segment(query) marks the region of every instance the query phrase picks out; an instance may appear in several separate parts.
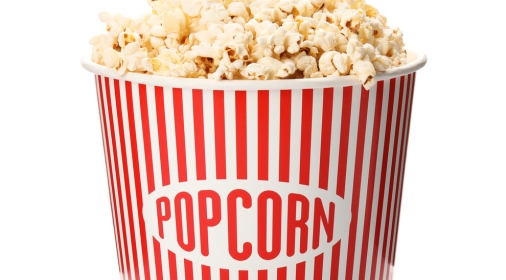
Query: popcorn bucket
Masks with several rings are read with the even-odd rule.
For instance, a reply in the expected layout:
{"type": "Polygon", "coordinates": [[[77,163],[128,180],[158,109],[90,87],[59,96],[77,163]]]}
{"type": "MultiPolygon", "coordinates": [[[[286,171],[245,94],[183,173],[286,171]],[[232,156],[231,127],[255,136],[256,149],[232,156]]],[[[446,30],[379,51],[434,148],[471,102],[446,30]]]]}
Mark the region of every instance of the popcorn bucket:
{"type": "Polygon", "coordinates": [[[262,81],[224,81],[171,78],[131,73],[121,76],[87,58],[82,59],[83,66],[95,75],[119,266],[121,279],[220,280],[383,280],[392,279],[402,193],[405,162],[416,73],[427,62],[424,54],[408,52],[408,65],[379,74],[377,85],[366,91],[355,77],[262,81]]]}

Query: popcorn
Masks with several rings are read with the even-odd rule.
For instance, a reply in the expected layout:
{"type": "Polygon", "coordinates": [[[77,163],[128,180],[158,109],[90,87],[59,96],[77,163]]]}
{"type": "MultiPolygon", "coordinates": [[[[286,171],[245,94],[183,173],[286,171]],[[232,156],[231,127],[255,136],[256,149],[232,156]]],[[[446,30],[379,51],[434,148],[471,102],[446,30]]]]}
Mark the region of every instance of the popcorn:
{"type": "Polygon", "coordinates": [[[353,63],[361,60],[365,58],[366,54],[366,50],[363,45],[363,44],[358,41],[358,40],[353,39],[348,42],[348,43],[346,52],[349,56],[353,63]]]}
{"type": "Polygon", "coordinates": [[[297,69],[301,71],[303,71],[304,77],[310,77],[313,73],[318,72],[318,68],[317,63],[315,57],[308,55],[305,54],[307,53],[302,52],[292,58],[296,64],[297,69]]]}
{"type": "Polygon", "coordinates": [[[372,87],[375,82],[374,77],[376,74],[373,64],[369,61],[367,61],[359,60],[353,64],[353,71],[358,77],[359,81],[363,84],[366,89],[372,87]]]}
{"type": "Polygon", "coordinates": [[[386,25],[388,19],[374,7],[360,0],[172,0],[147,0],[152,12],[136,19],[131,19],[120,14],[114,15],[105,12],[99,13],[99,19],[106,24],[106,33],[93,37],[89,42],[92,46],[92,61],[113,69],[118,73],[135,72],[174,77],[224,79],[254,79],[258,80],[277,79],[334,77],[354,74],[367,90],[374,86],[376,73],[406,64],[407,58],[403,40],[403,32],[398,28],[391,28],[386,25]]]}

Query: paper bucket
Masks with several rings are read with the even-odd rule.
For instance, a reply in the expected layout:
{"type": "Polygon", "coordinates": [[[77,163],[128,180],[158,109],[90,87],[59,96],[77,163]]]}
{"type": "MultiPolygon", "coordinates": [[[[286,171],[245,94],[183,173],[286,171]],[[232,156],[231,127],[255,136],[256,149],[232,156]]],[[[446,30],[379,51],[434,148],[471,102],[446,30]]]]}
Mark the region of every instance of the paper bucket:
{"type": "Polygon", "coordinates": [[[416,73],[426,62],[426,56],[410,51],[408,65],[379,74],[377,85],[367,92],[354,77],[266,81],[223,81],[171,78],[129,73],[122,77],[85,57],[82,61],[83,66],[95,75],[119,265],[121,279],[238,280],[317,280],[392,279],[403,184],[403,178],[416,73]]]}

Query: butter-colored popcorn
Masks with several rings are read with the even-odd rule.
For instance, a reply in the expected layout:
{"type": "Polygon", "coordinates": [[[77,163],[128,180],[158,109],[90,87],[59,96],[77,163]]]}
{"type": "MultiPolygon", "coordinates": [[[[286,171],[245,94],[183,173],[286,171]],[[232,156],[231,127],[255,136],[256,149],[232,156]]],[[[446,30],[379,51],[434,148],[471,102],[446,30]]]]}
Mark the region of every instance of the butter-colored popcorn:
{"type": "Polygon", "coordinates": [[[359,80],[363,85],[365,89],[369,90],[374,84],[375,82],[374,78],[376,74],[375,68],[374,68],[373,64],[369,61],[365,61],[359,60],[354,63],[352,69],[353,73],[357,75],[359,80]]]}
{"type": "Polygon", "coordinates": [[[119,55],[120,56],[120,60],[116,70],[117,70],[118,74],[122,75],[128,71],[130,72],[134,72],[137,70],[143,70],[142,64],[142,60],[147,57],[147,52],[143,49],[140,48],[140,44],[138,42],[130,43],[123,48],[122,49],[119,55]]]}
{"type": "Polygon", "coordinates": [[[269,78],[273,77],[274,79],[285,78],[292,74],[294,74],[296,70],[295,63],[291,60],[287,58],[282,60],[280,60],[270,57],[265,57],[260,59],[257,63],[265,66],[267,70],[266,71],[267,75],[269,78]]]}
{"type": "Polygon", "coordinates": [[[392,62],[388,57],[381,55],[377,55],[373,61],[374,69],[375,67],[376,71],[380,71],[380,72],[384,71],[388,69],[392,66],[392,62]]]}
{"type": "Polygon", "coordinates": [[[349,56],[345,53],[341,53],[334,56],[332,61],[338,72],[340,76],[347,75],[348,75],[351,69],[351,60],[349,56]]]}
{"type": "Polygon", "coordinates": [[[222,3],[218,2],[203,2],[203,6],[201,12],[200,10],[201,16],[199,23],[201,27],[205,29],[207,26],[213,23],[218,23],[218,24],[230,22],[231,18],[227,10],[222,3]]]}
{"type": "Polygon", "coordinates": [[[348,42],[348,43],[346,52],[349,56],[352,62],[356,62],[362,60],[367,55],[366,50],[363,45],[363,44],[358,41],[358,40],[353,39],[348,42]]]}
{"type": "Polygon", "coordinates": [[[323,50],[324,51],[328,51],[334,49],[337,45],[337,37],[336,33],[330,32],[326,32],[326,31],[322,29],[317,29],[315,35],[310,35],[309,38],[313,43],[314,46],[319,48],[323,50]]]}
{"type": "Polygon", "coordinates": [[[92,60],[113,69],[118,73],[136,72],[175,77],[223,79],[254,79],[261,80],[272,79],[334,77],[355,74],[367,90],[373,86],[376,73],[406,64],[407,58],[403,40],[403,33],[400,29],[387,27],[387,18],[364,0],[183,0],[147,0],[151,12],[134,20],[120,14],[99,13],[99,19],[106,24],[106,33],[95,36],[89,42],[92,46],[92,60]]]}
{"type": "Polygon", "coordinates": [[[332,61],[334,56],[338,54],[338,52],[336,51],[327,51],[321,55],[319,62],[319,68],[321,73],[325,76],[329,76],[335,73],[337,70],[332,61]]]}
{"type": "Polygon", "coordinates": [[[118,52],[112,48],[108,47],[104,52],[103,57],[103,61],[105,65],[106,66],[110,68],[115,68],[119,65],[120,61],[120,57],[118,52]]]}
{"type": "Polygon", "coordinates": [[[227,11],[232,19],[239,17],[241,17],[245,24],[250,18],[249,12],[248,12],[244,3],[240,2],[233,2],[228,5],[227,11]]]}
{"type": "Polygon", "coordinates": [[[320,71],[323,76],[340,76],[347,75],[350,71],[351,63],[348,54],[340,53],[336,51],[330,51],[325,53],[320,57],[319,64],[320,71]]]}
{"type": "Polygon", "coordinates": [[[273,72],[269,70],[266,66],[258,63],[252,63],[247,66],[242,72],[241,70],[241,75],[246,78],[251,80],[255,79],[256,80],[263,80],[272,79],[274,74],[273,72]]]}
{"type": "Polygon", "coordinates": [[[306,78],[310,77],[313,73],[318,72],[318,68],[317,63],[315,57],[308,55],[304,52],[302,52],[291,58],[295,61],[296,66],[298,70],[303,72],[304,76],[306,78]]]}

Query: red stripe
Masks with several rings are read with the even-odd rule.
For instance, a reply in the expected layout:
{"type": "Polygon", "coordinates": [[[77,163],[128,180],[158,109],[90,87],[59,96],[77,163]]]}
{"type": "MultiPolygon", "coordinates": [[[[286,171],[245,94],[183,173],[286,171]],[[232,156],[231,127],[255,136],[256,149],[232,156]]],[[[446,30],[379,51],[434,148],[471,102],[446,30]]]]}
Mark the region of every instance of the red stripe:
{"type": "Polygon", "coordinates": [[[134,268],[135,279],[140,279],[138,263],[138,257],[137,252],[135,232],[134,226],[132,205],[130,185],[130,181],[128,169],[128,161],[126,153],[125,137],[123,115],[121,103],[121,98],[119,86],[119,81],[115,79],[115,95],[117,112],[120,141],[122,158],[124,179],[125,185],[125,194],[127,202],[127,206],[129,225],[129,231],[131,240],[132,252],[132,256],[134,268]]]}
{"type": "Polygon", "coordinates": [[[258,280],[268,280],[268,271],[266,270],[259,270],[258,273],[258,280]]]}
{"type": "Polygon", "coordinates": [[[277,280],[286,280],[287,278],[287,268],[285,267],[281,267],[277,269],[277,280]]]}
{"type": "Polygon", "coordinates": [[[311,145],[312,123],[313,99],[313,89],[303,89],[302,100],[302,108],[301,131],[300,163],[299,184],[304,185],[309,185],[310,164],[311,160],[311,145]]]}
{"type": "Polygon", "coordinates": [[[322,123],[321,143],[320,160],[319,188],[327,190],[328,188],[329,165],[330,155],[331,138],[332,126],[333,104],[334,88],[324,88],[323,102],[322,123]]]}
{"type": "Polygon", "coordinates": [[[193,103],[194,123],[195,145],[196,166],[197,180],[206,180],[206,172],[205,149],[204,122],[203,107],[203,103],[202,90],[193,90],[193,103]]]}
{"type": "Polygon", "coordinates": [[[322,280],[323,266],[323,259],[324,255],[323,253],[315,257],[314,273],[313,280],[322,280]]]}
{"type": "Polygon", "coordinates": [[[247,179],[247,135],[246,98],[246,91],[235,91],[235,102],[236,124],[236,149],[237,171],[237,179],[247,179]]]}
{"type": "Polygon", "coordinates": [[[168,258],[170,274],[170,280],[176,280],[178,279],[177,275],[177,271],[176,256],[172,251],[168,250],[168,258]]]}
{"type": "Polygon", "coordinates": [[[104,105],[104,101],[102,85],[102,77],[97,75],[99,90],[99,96],[96,97],[100,99],[101,108],[98,109],[101,113],[102,121],[103,125],[102,129],[102,133],[105,138],[105,142],[103,144],[104,148],[104,152],[106,159],[106,164],[109,172],[107,173],[108,179],[110,183],[109,186],[111,190],[110,197],[110,203],[111,211],[113,219],[113,225],[115,225],[115,238],[117,250],[117,254],[118,266],[121,275],[123,275],[123,266],[122,259],[121,242],[119,234],[119,230],[117,216],[117,210],[115,202],[115,194],[113,190],[113,179],[111,161],[109,145],[108,131],[106,119],[106,113],[104,105]]]}
{"type": "Polygon", "coordinates": [[[153,236],[153,244],[155,259],[156,275],[156,279],[159,280],[163,280],[163,274],[161,258],[161,251],[160,244],[153,236]]]}
{"type": "Polygon", "coordinates": [[[380,81],[377,83],[376,100],[374,115],[374,121],[371,152],[370,162],[368,186],[367,190],[366,207],[364,222],[364,228],[362,242],[361,258],[359,278],[361,280],[365,280],[366,266],[368,251],[371,218],[372,212],[372,206],[376,173],[377,156],[379,140],[379,135],[381,123],[383,96],[383,91],[384,81],[380,81]]]}
{"type": "Polygon", "coordinates": [[[345,87],[343,90],[343,100],[341,122],[341,132],[339,152],[338,166],[337,189],[337,193],[340,197],[344,198],[345,191],[346,175],[348,154],[349,136],[350,127],[351,113],[352,99],[353,87],[345,87]]]}
{"type": "Polygon", "coordinates": [[[390,80],[389,100],[387,112],[387,117],[385,129],[385,134],[383,150],[383,154],[381,172],[380,186],[376,219],[375,232],[374,244],[373,249],[373,254],[371,270],[371,276],[370,280],[374,280],[376,272],[377,266],[377,258],[378,254],[381,230],[381,224],[382,220],[384,199],[386,180],[386,175],[388,164],[388,158],[390,142],[390,137],[392,125],[393,110],[395,93],[395,86],[396,82],[395,78],[390,80]]]}
{"type": "Polygon", "coordinates": [[[339,241],[333,246],[332,250],[331,267],[330,276],[330,280],[337,280],[338,278],[340,262],[340,261],[341,241],[339,241]]]}
{"type": "Polygon", "coordinates": [[[365,141],[365,137],[367,126],[367,121],[369,97],[369,91],[362,87],[361,96],[358,129],[357,138],[356,155],[353,185],[352,202],[352,215],[349,232],[349,238],[347,258],[346,279],[352,279],[353,277],[354,260],[355,256],[356,240],[360,198],[361,183],[363,163],[363,158],[365,141]]]}
{"type": "Polygon", "coordinates": [[[216,170],[216,179],[226,179],[226,156],[225,133],[225,128],[224,105],[224,91],[215,90],[213,93],[214,103],[214,120],[215,136],[216,170]]]}
{"type": "MultiPolygon", "coordinates": [[[[121,186],[121,181],[119,169],[118,160],[115,131],[114,124],[112,109],[110,88],[109,83],[109,78],[105,78],[106,90],[107,101],[108,105],[109,125],[111,136],[112,149],[114,162],[116,183],[118,195],[117,198],[113,192],[113,199],[118,202],[119,206],[119,214],[121,218],[121,234],[118,230],[118,235],[120,235],[120,240],[120,244],[123,243],[123,251],[125,259],[124,260],[126,264],[126,271],[123,272],[123,275],[128,275],[128,280],[131,277],[130,272],[129,254],[126,237],[126,229],[125,224],[123,204],[121,186]]],[[[113,189],[114,191],[114,183],[113,185],[113,189]]],[[[112,173],[111,176],[112,179],[112,173]]]]}
{"type": "Polygon", "coordinates": [[[291,90],[281,90],[280,95],[280,132],[279,155],[279,182],[289,182],[290,155],[290,144],[291,122],[291,103],[292,95],[291,90]]]}
{"type": "Polygon", "coordinates": [[[240,270],[238,276],[239,276],[239,280],[248,280],[248,271],[240,270]]]}
{"type": "MultiPolygon", "coordinates": [[[[409,74],[408,79],[406,96],[404,106],[403,132],[402,133],[400,146],[399,164],[397,178],[396,198],[393,211],[393,219],[391,227],[390,247],[389,256],[389,264],[387,268],[387,279],[390,275],[390,270],[393,265],[393,257],[395,253],[394,249],[394,244],[397,240],[396,229],[394,232],[394,228],[398,228],[399,209],[400,200],[402,196],[402,188],[404,176],[403,177],[404,170],[405,160],[403,159],[405,154],[405,141],[407,126],[408,105],[410,92],[411,81],[411,77],[409,74]],[[398,196],[400,192],[401,196],[398,196]]],[[[405,79],[405,76],[401,77],[405,79]]]]}
{"type": "Polygon", "coordinates": [[[183,182],[187,181],[186,156],[185,138],[184,117],[183,110],[182,89],[178,88],[173,88],[173,95],[174,115],[175,125],[176,147],[177,151],[178,171],[179,182],[183,182]]]}
{"type": "Polygon", "coordinates": [[[194,279],[193,274],[193,263],[190,261],[186,259],[184,259],[185,278],[185,280],[192,280],[194,279]]]}
{"type": "Polygon", "coordinates": [[[162,185],[165,186],[170,184],[170,178],[168,156],[166,126],[165,114],[164,103],[164,92],[163,87],[155,86],[155,93],[156,107],[157,117],[158,133],[159,143],[160,159],[161,167],[162,185]]]}
{"type": "Polygon", "coordinates": [[[211,280],[211,271],[209,266],[203,265],[202,266],[202,279],[211,280]]]}
{"type": "Polygon", "coordinates": [[[155,191],[154,180],[152,154],[150,134],[149,118],[148,111],[146,85],[142,84],[139,84],[139,89],[140,107],[142,124],[142,128],[144,143],[144,148],[147,177],[148,193],[155,191]]]}
{"type": "Polygon", "coordinates": [[[305,272],[306,264],[305,262],[301,262],[296,265],[296,280],[305,280],[305,272]]]}
{"type": "MultiPolygon", "coordinates": [[[[381,279],[384,279],[384,272],[385,265],[388,261],[386,253],[386,249],[388,236],[388,228],[390,224],[390,215],[392,207],[392,201],[394,186],[394,179],[397,162],[397,149],[399,137],[399,131],[402,105],[403,99],[404,75],[401,79],[399,93],[399,98],[397,112],[396,126],[395,131],[393,153],[390,178],[389,195],[387,207],[385,228],[385,232],[384,236],[383,245],[382,260],[380,270],[380,275],[381,279]]],[[[395,196],[394,201],[395,203],[395,196]]]]}
{"type": "MultiPolygon", "coordinates": [[[[409,110],[409,114],[407,123],[407,127],[405,149],[405,159],[403,165],[403,171],[405,168],[407,157],[407,153],[409,141],[409,137],[411,120],[411,116],[413,103],[414,93],[414,87],[416,76],[416,72],[414,72],[413,74],[412,72],[413,80],[411,86],[410,101],[409,110]]],[[[401,182],[402,182],[400,198],[401,198],[399,208],[399,220],[397,223],[397,227],[396,232],[398,235],[398,230],[402,205],[403,189],[404,181],[404,177],[405,171],[404,170],[402,174],[402,178],[401,182]]],[[[396,255],[397,238],[395,241],[393,261],[392,260],[393,265],[395,265],[396,255]]]]}
{"type": "Polygon", "coordinates": [[[227,269],[220,269],[220,280],[229,280],[229,270],[227,269]]]}
{"type": "Polygon", "coordinates": [[[129,128],[131,148],[133,165],[134,176],[136,197],[137,203],[137,213],[139,224],[139,229],[141,240],[142,251],[143,259],[144,275],[146,280],[150,280],[150,271],[147,247],[145,224],[142,213],[143,205],[143,198],[142,194],[140,178],[138,153],[136,131],[132,95],[132,89],[131,82],[125,82],[126,90],[126,96],[128,115],[129,128]]]}
{"type": "Polygon", "coordinates": [[[258,180],[268,180],[269,156],[268,157],[269,133],[269,90],[259,90],[258,93],[258,180]]]}

